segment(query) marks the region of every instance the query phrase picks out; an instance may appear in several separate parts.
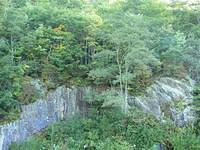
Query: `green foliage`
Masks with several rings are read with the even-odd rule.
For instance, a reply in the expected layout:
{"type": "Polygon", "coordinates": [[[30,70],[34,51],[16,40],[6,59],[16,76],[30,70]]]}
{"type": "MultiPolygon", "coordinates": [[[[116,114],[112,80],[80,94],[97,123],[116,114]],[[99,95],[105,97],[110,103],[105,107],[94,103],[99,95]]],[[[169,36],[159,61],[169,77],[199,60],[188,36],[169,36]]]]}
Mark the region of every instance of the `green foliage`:
{"type": "Polygon", "coordinates": [[[26,104],[32,102],[38,97],[34,95],[33,90],[24,90],[27,86],[23,81],[26,76],[34,78],[39,78],[46,83],[49,89],[54,88],[61,84],[66,84],[67,86],[84,84],[82,77],[86,78],[86,73],[88,69],[87,65],[89,58],[86,59],[87,52],[94,42],[92,35],[96,27],[101,22],[101,18],[90,8],[85,9],[86,4],[80,0],[74,1],[28,1],[24,0],[22,1],[16,0],[6,1],[2,0],[0,7],[0,65],[1,69],[0,74],[0,104],[1,114],[6,114],[12,111],[19,111],[20,104],[26,104]]]}
{"type": "Polygon", "coordinates": [[[191,129],[181,129],[178,133],[172,134],[171,140],[171,144],[175,147],[173,148],[178,150],[181,149],[187,149],[198,150],[200,147],[199,142],[200,138],[199,137],[195,137],[197,136],[189,130],[191,129]]]}
{"type": "Polygon", "coordinates": [[[51,126],[46,129],[42,133],[31,139],[27,142],[17,145],[12,145],[10,150],[21,149],[30,149],[31,145],[33,150],[40,149],[50,149],[55,148],[60,150],[64,148],[65,149],[75,150],[78,149],[95,149],[99,150],[103,149],[108,150],[115,150],[144,149],[151,149],[154,145],[159,143],[163,144],[166,149],[172,147],[177,150],[190,148],[195,150],[199,148],[199,137],[195,135],[189,127],[181,129],[174,126],[170,124],[159,124],[157,120],[139,111],[134,110],[129,116],[125,116],[114,109],[112,109],[101,115],[97,115],[93,113],[89,115],[90,117],[83,118],[82,116],[76,116],[51,126]]]}
{"type": "MultiPolygon", "coordinates": [[[[37,92],[25,82],[27,78],[39,78],[47,85],[48,89],[53,89],[62,84],[69,86],[92,85],[102,89],[109,89],[114,88],[122,93],[118,94],[112,90],[99,93],[91,93],[87,99],[91,107],[88,117],[83,119],[61,123],[47,129],[41,136],[41,140],[34,139],[27,143],[30,146],[35,149],[81,149],[85,146],[89,149],[149,149],[157,143],[161,143],[167,146],[173,145],[175,149],[194,149],[198,146],[197,138],[192,132],[182,131],[171,131],[176,127],[168,126],[162,126],[150,117],[145,116],[133,119],[136,116],[126,116],[116,113],[124,102],[127,104],[127,100],[128,94],[138,94],[151,84],[155,79],[164,76],[176,77],[180,78],[184,77],[188,74],[199,83],[200,79],[200,32],[199,19],[200,13],[198,7],[191,8],[181,5],[169,5],[151,0],[118,0],[114,1],[102,0],[97,0],[92,3],[85,0],[36,0],[32,1],[28,0],[0,0],[0,116],[1,122],[16,119],[19,115],[21,104],[27,104],[35,101],[38,97],[37,92]],[[186,135],[185,139],[181,138],[186,135]]],[[[178,109],[183,109],[184,104],[177,103],[178,109]]],[[[195,103],[198,103],[199,94],[195,94],[195,103]]],[[[199,121],[197,121],[197,128],[196,133],[199,134],[199,121]]],[[[26,149],[26,145],[22,144],[18,149],[26,149]]],[[[195,104],[196,111],[198,112],[199,104],[195,104]]]]}
{"type": "Polygon", "coordinates": [[[199,10],[199,6],[197,6],[192,9],[186,7],[178,8],[173,11],[176,21],[173,22],[173,26],[175,30],[178,30],[184,33],[186,38],[186,41],[185,46],[182,53],[185,64],[185,66],[187,69],[192,78],[199,82],[199,68],[200,64],[199,59],[200,61],[199,54],[200,45],[199,38],[200,37],[199,18],[200,11],[199,10]]]}
{"type": "Polygon", "coordinates": [[[108,105],[104,106],[104,103],[111,101],[116,102],[117,95],[111,91],[106,92],[98,93],[93,92],[88,94],[85,98],[90,104],[89,110],[85,116],[76,115],[69,117],[64,120],[60,122],[50,126],[40,133],[26,142],[19,144],[12,144],[10,148],[11,150],[24,149],[30,149],[34,150],[39,149],[59,149],[57,150],[67,149],[74,150],[81,149],[102,150],[100,149],[111,150],[127,150],[134,149],[132,150],[145,149],[153,149],[157,144],[161,144],[167,149],[172,148],[176,150],[189,148],[195,150],[199,149],[200,139],[199,135],[194,133],[197,132],[190,126],[182,128],[177,127],[169,122],[161,123],[152,116],[149,115],[140,111],[136,108],[134,108],[127,114],[122,113],[119,108],[112,105],[108,105]]]}
{"type": "Polygon", "coordinates": [[[196,133],[198,136],[200,133],[200,86],[199,85],[195,87],[197,88],[195,90],[194,88],[193,94],[194,98],[193,99],[193,104],[194,110],[196,114],[196,118],[197,118],[195,123],[195,127],[196,133]]]}
{"type": "MultiPolygon", "coordinates": [[[[121,90],[125,90],[130,87],[136,85],[135,89],[142,86],[146,86],[148,83],[148,79],[149,79],[160,70],[160,66],[161,62],[155,56],[152,50],[148,47],[152,40],[153,33],[150,31],[149,26],[150,23],[149,20],[145,20],[145,16],[132,13],[132,8],[122,5],[121,7],[117,7],[117,9],[110,11],[113,13],[107,13],[105,16],[105,12],[102,12],[102,17],[105,21],[103,25],[97,30],[96,35],[98,39],[98,50],[93,57],[92,68],[89,73],[89,77],[98,85],[104,85],[115,86],[120,86],[121,90]],[[125,11],[124,7],[127,7],[125,11]],[[139,84],[135,85],[137,84],[139,80],[139,84]],[[123,12],[123,16],[121,15],[123,12]]],[[[130,4],[132,2],[126,2],[130,4]]]]}
{"type": "MultiPolygon", "coordinates": [[[[92,91],[89,93],[84,97],[85,101],[87,101],[91,106],[92,107],[98,110],[99,111],[103,111],[104,109],[115,108],[119,108],[121,106],[121,102],[122,100],[120,98],[118,93],[117,92],[117,91],[110,89],[112,90],[108,90],[103,92],[96,93],[98,92],[92,91]]],[[[99,112],[100,114],[103,112],[99,112]]]]}
{"type": "Polygon", "coordinates": [[[40,98],[44,98],[42,97],[45,96],[40,93],[42,92],[37,89],[32,85],[31,86],[31,82],[32,78],[26,77],[24,77],[24,79],[21,84],[22,86],[20,94],[18,97],[19,100],[17,101],[19,101],[23,104],[27,104],[32,103],[38,99],[40,98]]]}
{"type": "Polygon", "coordinates": [[[21,150],[41,150],[45,148],[46,147],[42,145],[44,144],[40,139],[32,138],[31,140],[21,145],[19,145],[15,144],[11,145],[10,149],[21,150]]]}
{"type": "Polygon", "coordinates": [[[199,104],[200,96],[200,87],[197,85],[193,92],[194,99],[194,103],[197,104],[195,106],[197,107],[195,107],[197,111],[200,111],[199,107],[200,107],[198,104],[199,104]]]}
{"type": "Polygon", "coordinates": [[[18,107],[19,109],[19,102],[16,100],[19,95],[20,95],[21,87],[20,83],[24,72],[22,67],[20,66],[15,65],[11,60],[13,58],[6,56],[5,56],[0,59],[0,68],[1,66],[0,75],[0,85],[1,83],[0,90],[0,113],[3,119],[5,114],[11,112],[9,111],[16,110],[18,107]]]}

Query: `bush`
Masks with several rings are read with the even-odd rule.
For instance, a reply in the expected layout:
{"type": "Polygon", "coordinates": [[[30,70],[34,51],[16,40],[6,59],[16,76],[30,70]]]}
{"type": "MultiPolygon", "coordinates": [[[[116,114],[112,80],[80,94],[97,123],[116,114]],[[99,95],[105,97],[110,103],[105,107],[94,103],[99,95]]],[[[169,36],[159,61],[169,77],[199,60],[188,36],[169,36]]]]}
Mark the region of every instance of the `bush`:
{"type": "Polygon", "coordinates": [[[198,149],[200,144],[199,139],[189,127],[180,129],[170,124],[161,124],[151,116],[135,110],[129,115],[125,116],[118,111],[114,109],[108,111],[103,114],[98,116],[94,113],[89,115],[90,117],[84,118],[80,116],[75,116],[64,121],[62,121],[51,126],[46,129],[40,134],[35,137],[29,141],[22,144],[16,146],[16,144],[11,146],[11,150],[15,150],[16,148],[28,150],[31,144],[32,150],[45,149],[43,148],[50,149],[53,147],[60,150],[64,148],[72,150],[82,149],[95,150],[127,150],[131,149],[135,150],[142,149],[150,149],[158,143],[162,144],[167,148],[173,147],[175,150],[184,149],[198,149]]]}

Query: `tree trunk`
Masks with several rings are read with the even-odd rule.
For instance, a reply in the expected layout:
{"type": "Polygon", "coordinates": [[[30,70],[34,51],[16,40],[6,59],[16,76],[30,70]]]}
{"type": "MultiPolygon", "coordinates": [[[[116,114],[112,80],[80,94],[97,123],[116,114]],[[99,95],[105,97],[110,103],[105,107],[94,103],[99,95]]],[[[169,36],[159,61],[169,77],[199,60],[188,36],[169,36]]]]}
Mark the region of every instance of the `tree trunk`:
{"type": "Polygon", "coordinates": [[[125,81],[125,90],[124,88],[125,93],[124,102],[124,113],[127,114],[128,110],[128,81],[127,77],[128,73],[128,65],[124,65],[126,66],[125,71],[126,78],[125,81]]]}
{"type": "Polygon", "coordinates": [[[117,50],[117,62],[119,71],[120,79],[120,90],[122,96],[123,94],[123,89],[122,76],[122,70],[119,58],[119,50],[117,50]]]}
{"type": "Polygon", "coordinates": [[[13,40],[13,36],[11,34],[10,39],[10,45],[11,49],[10,47],[11,58],[12,64],[14,61],[14,53],[13,40]]]}
{"type": "MultiPolygon", "coordinates": [[[[123,89],[122,75],[122,69],[119,58],[119,49],[117,49],[117,61],[119,73],[120,77],[119,76],[120,80],[119,78],[120,86],[120,99],[123,100],[124,99],[123,96],[124,95],[123,92],[124,94],[123,89]]],[[[122,104],[122,110],[124,110],[124,106],[122,104]]]]}

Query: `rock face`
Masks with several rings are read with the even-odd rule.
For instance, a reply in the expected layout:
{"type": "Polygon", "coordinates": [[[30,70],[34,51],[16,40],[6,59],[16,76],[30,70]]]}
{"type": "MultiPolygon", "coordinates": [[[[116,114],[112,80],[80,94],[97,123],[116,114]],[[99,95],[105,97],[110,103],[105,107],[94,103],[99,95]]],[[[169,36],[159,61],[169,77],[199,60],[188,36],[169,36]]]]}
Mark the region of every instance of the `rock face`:
{"type": "Polygon", "coordinates": [[[161,78],[161,79],[155,82],[151,87],[147,88],[147,89],[143,96],[135,97],[133,99],[133,97],[129,99],[129,105],[132,106],[134,105],[140,108],[146,112],[151,114],[155,116],[158,120],[164,121],[166,117],[167,118],[171,118],[174,123],[179,126],[183,126],[188,123],[192,122],[194,119],[194,114],[192,110],[191,109],[192,106],[190,105],[192,101],[192,92],[194,84],[194,82],[188,79],[187,81],[180,81],[170,78],[161,78]]]}
{"type": "Polygon", "coordinates": [[[20,116],[20,119],[12,123],[0,126],[0,150],[8,150],[9,146],[12,142],[19,142],[23,141],[34,134],[40,131],[47,126],[56,122],[63,119],[63,118],[73,114],[81,112],[85,112],[87,108],[87,104],[83,101],[83,97],[84,95],[87,91],[87,89],[67,89],[64,87],[58,87],[55,91],[48,94],[46,99],[42,99],[38,100],[34,103],[28,105],[22,106],[22,112],[20,116]]]}
{"type": "MultiPolygon", "coordinates": [[[[86,102],[82,100],[84,96],[91,90],[84,88],[79,88],[67,89],[62,86],[53,91],[48,93],[45,99],[40,99],[33,103],[28,105],[22,106],[22,112],[20,116],[20,119],[9,124],[3,125],[0,126],[0,150],[8,150],[9,146],[12,142],[20,142],[25,141],[29,137],[38,132],[49,125],[54,123],[68,116],[70,116],[76,113],[82,113],[86,112],[88,107],[86,102]]],[[[194,84],[191,80],[184,81],[180,81],[170,78],[162,78],[157,81],[150,87],[146,91],[143,96],[129,98],[129,107],[134,105],[140,108],[145,112],[153,114],[158,120],[164,121],[166,117],[171,118],[176,125],[182,126],[193,121],[194,119],[194,114],[191,108],[190,104],[192,101],[192,92],[194,84]]],[[[42,86],[35,81],[33,85],[37,87],[41,90],[42,86]]],[[[46,92],[44,89],[44,93],[46,92]]]]}
{"type": "Polygon", "coordinates": [[[47,88],[43,82],[42,82],[38,79],[34,79],[30,80],[30,83],[29,83],[32,87],[33,85],[33,87],[38,93],[40,97],[45,97],[45,96],[47,92],[47,88]]]}

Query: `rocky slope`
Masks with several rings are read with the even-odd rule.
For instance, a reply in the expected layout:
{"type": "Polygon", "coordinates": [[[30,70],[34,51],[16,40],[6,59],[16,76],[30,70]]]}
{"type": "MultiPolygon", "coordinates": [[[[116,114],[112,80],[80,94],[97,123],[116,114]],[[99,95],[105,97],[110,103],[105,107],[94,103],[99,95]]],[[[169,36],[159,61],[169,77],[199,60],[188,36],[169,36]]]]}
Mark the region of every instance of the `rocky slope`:
{"type": "MultiPolygon", "coordinates": [[[[83,97],[89,92],[89,88],[80,88],[66,89],[65,87],[61,86],[54,91],[47,94],[46,98],[40,99],[33,103],[22,107],[22,112],[20,116],[20,119],[9,124],[3,125],[0,126],[0,150],[7,150],[12,142],[21,142],[25,140],[29,137],[38,132],[49,125],[61,120],[65,117],[72,115],[75,113],[83,113],[87,111],[87,105],[85,101],[83,101],[83,97]]],[[[163,121],[167,118],[171,118],[172,121],[179,126],[182,126],[193,121],[194,117],[194,114],[191,109],[192,95],[191,93],[193,89],[194,84],[191,80],[185,81],[180,81],[170,78],[162,78],[157,81],[150,87],[146,91],[143,96],[129,98],[129,106],[136,106],[140,108],[145,112],[153,114],[159,120],[163,121]]],[[[35,81],[34,84],[38,89],[42,90],[42,86],[37,85],[38,81],[35,81]]]]}
{"type": "Polygon", "coordinates": [[[171,78],[161,78],[161,79],[155,82],[152,86],[147,89],[143,96],[135,97],[131,97],[129,100],[129,105],[132,106],[134,105],[140,108],[144,111],[148,113],[152,114],[158,119],[162,121],[163,121],[167,118],[170,118],[175,124],[179,126],[183,126],[188,123],[192,122],[194,119],[194,113],[193,113],[191,104],[192,100],[192,91],[194,86],[194,82],[190,79],[183,81],[176,80],[171,78]]]}
{"type": "Polygon", "coordinates": [[[88,90],[84,89],[75,89],[77,88],[70,89],[66,89],[66,88],[62,86],[63,87],[58,87],[55,91],[48,94],[46,99],[40,99],[36,101],[37,102],[28,105],[22,106],[22,112],[20,116],[20,119],[9,124],[4,125],[0,126],[0,150],[8,150],[9,146],[12,142],[21,142],[25,140],[29,137],[38,132],[49,125],[61,120],[65,117],[69,116],[75,113],[81,112],[85,112],[87,107],[86,108],[86,104],[83,100],[84,93],[88,90]]]}

